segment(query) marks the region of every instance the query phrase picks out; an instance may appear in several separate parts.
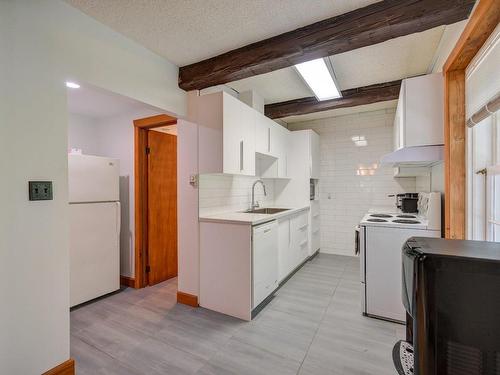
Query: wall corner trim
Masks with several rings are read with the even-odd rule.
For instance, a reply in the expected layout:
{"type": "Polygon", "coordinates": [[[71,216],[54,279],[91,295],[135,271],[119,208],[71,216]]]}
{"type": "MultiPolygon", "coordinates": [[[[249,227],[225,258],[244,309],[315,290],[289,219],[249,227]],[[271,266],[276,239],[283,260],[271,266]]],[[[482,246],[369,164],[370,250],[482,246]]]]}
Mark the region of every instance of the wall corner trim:
{"type": "Polygon", "coordinates": [[[131,277],[120,275],[120,285],[125,286],[132,288],[135,288],[135,279],[131,277]]]}
{"type": "Polygon", "coordinates": [[[75,375],[75,363],[74,359],[71,358],[66,361],[53,368],[42,374],[43,375],[75,375]]]}

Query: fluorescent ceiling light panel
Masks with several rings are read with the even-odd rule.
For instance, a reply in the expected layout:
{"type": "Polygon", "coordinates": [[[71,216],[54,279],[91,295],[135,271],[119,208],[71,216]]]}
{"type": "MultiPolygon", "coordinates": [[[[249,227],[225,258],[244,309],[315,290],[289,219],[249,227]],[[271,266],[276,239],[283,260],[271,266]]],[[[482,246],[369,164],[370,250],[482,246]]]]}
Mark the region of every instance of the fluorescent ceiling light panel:
{"type": "Polygon", "coordinates": [[[323,58],[313,60],[295,65],[296,69],[313,92],[318,100],[327,100],[342,97],[340,91],[337,87],[333,78],[323,58]]]}
{"type": "Polygon", "coordinates": [[[68,81],[67,80],[66,85],[69,88],[76,89],[80,88],[80,85],[74,82],[68,81]]]}

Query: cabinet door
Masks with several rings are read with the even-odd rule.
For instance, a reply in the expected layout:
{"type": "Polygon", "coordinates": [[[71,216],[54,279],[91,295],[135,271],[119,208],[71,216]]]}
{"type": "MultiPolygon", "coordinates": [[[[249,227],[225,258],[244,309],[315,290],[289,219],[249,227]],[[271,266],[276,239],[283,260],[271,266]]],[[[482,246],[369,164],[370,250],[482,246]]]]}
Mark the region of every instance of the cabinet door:
{"type": "Polygon", "coordinates": [[[404,102],[404,147],[444,144],[443,118],[444,98],[443,77],[441,73],[436,73],[423,76],[411,78],[404,81],[405,85],[404,102]]]}
{"type": "Polygon", "coordinates": [[[310,160],[311,166],[311,178],[316,179],[320,179],[320,142],[319,135],[311,130],[310,137],[310,154],[311,162],[310,160]]]}
{"type": "Polygon", "coordinates": [[[279,271],[278,266],[278,247],[279,237],[278,224],[274,221],[268,224],[265,224],[253,229],[253,309],[257,306],[277,288],[278,284],[278,275],[279,271]]]}
{"type": "Polygon", "coordinates": [[[291,242],[290,221],[289,219],[284,219],[279,221],[279,225],[278,230],[279,234],[278,257],[279,280],[280,282],[284,280],[291,270],[290,269],[291,264],[290,257],[291,242]]]}
{"type": "Polygon", "coordinates": [[[264,154],[270,154],[270,138],[271,136],[270,132],[269,119],[262,114],[257,111],[255,118],[256,119],[255,124],[255,151],[264,154]]]}
{"type": "Polygon", "coordinates": [[[242,157],[243,161],[242,170],[242,174],[250,176],[256,176],[255,161],[255,110],[242,102],[242,119],[241,124],[243,135],[243,144],[242,157]]]}
{"type": "Polygon", "coordinates": [[[310,244],[309,249],[310,247],[309,255],[314,254],[320,247],[320,208],[319,201],[311,201],[310,222],[309,221],[310,229],[310,244]]]}
{"type": "Polygon", "coordinates": [[[272,120],[269,119],[270,123],[270,155],[277,157],[279,157],[279,155],[281,151],[282,146],[282,142],[281,138],[282,134],[281,129],[279,129],[283,127],[272,120]]]}
{"type": "Polygon", "coordinates": [[[308,212],[303,212],[292,218],[291,221],[292,241],[293,265],[292,269],[296,268],[299,264],[307,258],[308,254],[308,212]]]}
{"type": "Polygon", "coordinates": [[[278,160],[277,161],[278,165],[277,172],[277,178],[288,178],[288,161],[289,139],[289,131],[277,123],[278,128],[276,132],[277,141],[276,144],[276,152],[278,160]]]}
{"type": "Polygon", "coordinates": [[[224,94],[223,107],[223,172],[228,174],[251,175],[255,175],[255,117],[254,110],[242,102],[228,94],[224,94]]]}
{"type": "Polygon", "coordinates": [[[393,128],[394,142],[394,150],[399,150],[402,146],[402,132],[401,128],[402,124],[401,117],[401,107],[402,109],[401,101],[399,101],[397,107],[395,115],[393,128]]]}

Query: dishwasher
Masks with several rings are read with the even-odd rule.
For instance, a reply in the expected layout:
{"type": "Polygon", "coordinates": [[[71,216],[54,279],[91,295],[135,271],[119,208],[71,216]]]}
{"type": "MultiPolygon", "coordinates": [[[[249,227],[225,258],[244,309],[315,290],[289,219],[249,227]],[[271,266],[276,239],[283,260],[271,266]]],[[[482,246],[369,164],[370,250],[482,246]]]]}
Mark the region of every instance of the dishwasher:
{"type": "Polygon", "coordinates": [[[278,225],[277,221],[272,221],[260,225],[254,226],[252,233],[252,248],[253,252],[252,261],[253,289],[253,295],[252,308],[256,307],[270,295],[271,295],[278,286],[278,225]]]}

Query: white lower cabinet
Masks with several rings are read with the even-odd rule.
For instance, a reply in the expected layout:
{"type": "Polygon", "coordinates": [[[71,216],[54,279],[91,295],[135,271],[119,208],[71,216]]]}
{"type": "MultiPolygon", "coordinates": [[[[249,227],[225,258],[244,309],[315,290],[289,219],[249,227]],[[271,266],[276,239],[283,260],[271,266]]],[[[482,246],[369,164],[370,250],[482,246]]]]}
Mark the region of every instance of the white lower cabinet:
{"type": "Polygon", "coordinates": [[[280,282],[283,280],[308,257],[309,244],[308,241],[308,230],[309,222],[308,218],[309,214],[306,210],[295,215],[281,219],[279,222],[279,226],[278,230],[279,234],[279,244],[278,248],[279,262],[279,278],[280,282]]]}
{"type": "Polygon", "coordinates": [[[249,321],[256,308],[278,288],[279,284],[307,258],[309,209],[305,209],[265,223],[253,226],[246,223],[209,221],[200,221],[200,277],[199,306],[215,311],[249,321]]]}
{"type": "Polygon", "coordinates": [[[290,226],[291,222],[289,218],[285,218],[279,221],[279,229],[278,227],[279,237],[278,255],[279,263],[279,281],[281,282],[288,275],[291,270],[290,268],[291,264],[289,260],[289,256],[291,244],[291,235],[290,226]]]}
{"type": "Polygon", "coordinates": [[[313,255],[317,251],[320,249],[320,205],[318,200],[309,201],[311,209],[310,212],[310,219],[309,223],[310,227],[309,230],[310,234],[310,238],[309,255],[313,255]]]}
{"type": "Polygon", "coordinates": [[[253,289],[252,308],[256,307],[270,295],[278,286],[279,271],[278,262],[278,224],[275,220],[271,222],[253,227],[252,242],[253,240],[253,256],[252,260],[253,280],[253,289]]]}
{"type": "Polygon", "coordinates": [[[308,256],[308,213],[301,213],[291,219],[292,236],[292,240],[294,264],[294,268],[304,261],[308,256]]]}

